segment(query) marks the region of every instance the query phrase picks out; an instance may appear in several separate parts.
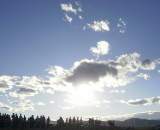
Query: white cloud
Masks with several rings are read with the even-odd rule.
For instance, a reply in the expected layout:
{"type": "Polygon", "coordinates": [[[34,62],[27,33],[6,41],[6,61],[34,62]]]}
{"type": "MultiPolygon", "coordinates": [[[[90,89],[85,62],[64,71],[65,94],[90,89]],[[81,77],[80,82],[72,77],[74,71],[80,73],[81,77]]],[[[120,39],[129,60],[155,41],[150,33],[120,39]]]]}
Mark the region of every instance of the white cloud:
{"type": "MultiPolygon", "coordinates": [[[[60,67],[54,67],[50,68],[49,73],[53,73],[55,77],[51,80],[55,82],[56,82],[62,85],[62,84],[67,86],[68,85],[70,86],[82,84],[87,84],[92,86],[92,84],[93,84],[100,87],[98,88],[105,87],[116,87],[125,86],[134,81],[137,80],[137,74],[141,70],[143,70],[142,65],[140,54],[136,53],[124,54],[118,57],[114,60],[100,61],[85,59],[75,62],[71,68],[67,70],[64,69],[60,67]]],[[[147,75],[139,75],[138,77],[143,78],[148,78],[147,75]]]]}
{"type": "Polygon", "coordinates": [[[142,78],[144,78],[146,80],[148,80],[150,77],[148,74],[140,73],[136,76],[142,78]]]}
{"type": "Polygon", "coordinates": [[[0,103],[0,109],[11,111],[12,109],[10,106],[1,102],[0,103]]]}
{"type": "Polygon", "coordinates": [[[97,46],[95,47],[91,47],[90,50],[94,56],[95,55],[97,57],[104,55],[107,55],[110,49],[110,46],[108,42],[106,41],[99,41],[98,43],[97,41],[97,46]]]}
{"type": "Polygon", "coordinates": [[[45,106],[45,103],[41,102],[38,102],[37,105],[41,106],[45,106]]]}
{"type": "Polygon", "coordinates": [[[80,13],[83,11],[80,4],[76,1],[77,2],[72,3],[74,4],[70,3],[61,3],[60,5],[61,9],[64,13],[64,20],[67,22],[71,23],[73,19],[74,18],[70,16],[70,15],[74,16],[72,15],[77,16],[81,21],[83,19],[82,15],[80,13]]]}
{"type": "Polygon", "coordinates": [[[56,102],[52,100],[48,102],[51,104],[54,104],[56,102]]]}
{"type": "Polygon", "coordinates": [[[88,23],[86,27],[85,25],[83,29],[84,29],[84,30],[88,28],[91,29],[96,32],[103,32],[110,31],[109,23],[108,20],[103,20],[99,21],[93,21],[92,23],[88,23]]]}
{"type": "Polygon", "coordinates": [[[122,93],[122,94],[126,92],[125,90],[112,89],[111,91],[110,89],[110,93],[122,93]]]}
{"type": "Polygon", "coordinates": [[[1,75],[0,78],[0,90],[1,92],[5,92],[7,90],[12,88],[16,83],[16,81],[20,78],[17,76],[13,76],[1,75]]]}
{"type": "MultiPolygon", "coordinates": [[[[75,97],[79,94],[79,95],[87,93],[90,92],[92,97],[95,92],[103,92],[106,87],[112,88],[118,87],[125,86],[135,81],[140,78],[148,79],[149,78],[147,74],[145,74],[148,71],[154,70],[157,64],[156,60],[152,61],[148,59],[146,60],[141,60],[141,57],[139,53],[133,52],[135,53],[130,53],[121,55],[111,60],[104,60],[84,59],[74,62],[70,69],[64,69],[63,67],[57,66],[51,66],[48,70],[48,75],[44,77],[32,76],[12,76],[0,75],[0,91],[3,87],[5,94],[10,97],[6,97],[14,100],[18,100],[15,107],[7,105],[1,104],[1,108],[3,106],[10,111],[16,111],[16,107],[19,107],[18,111],[34,110],[34,104],[27,99],[41,93],[48,93],[53,94],[57,91],[65,92],[67,96],[75,97]],[[78,88],[82,88],[81,93],[75,93],[78,88]],[[143,70],[145,73],[142,73],[143,70]],[[24,103],[22,102],[24,99],[24,103]]],[[[97,47],[92,47],[90,50],[95,54],[99,55],[103,55],[108,54],[109,48],[109,44],[106,43],[106,41],[100,41],[97,45],[97,47]]],[[[123,103],[135,105],[142,104],[146,105],[147,104],[159,103],[159,96],[151,99],[141,99],[134,101],[123,101],[123,103]]],[[[84,104],[99,107],[102,102],[96,99],[94,100],[90,100],[84,104]]],[[[65,99],[68,103],[72,103],[76,104],[76,101],[72,98],[69,97],[65,99]]],[[[114,93],[122,93],[126,91],[117,90],[120,88],[117,88],[109,92],[114,93]]],[[[44,105],[44,103],[38,103],[35,105],[44,105]]],[[[82,98],[80,101],[86,100],[82,98]]]]}
{"type": "Polygon", "coordinates": [[[120,33],[125,33],[127,28],[126,27],[126,22],[123,22],[125,21],[121,18],[119,18],[117,25],[117,27],[120,33]]]}
{"type": "Polygon", "coordinates": [[[0,102],[0,109],[3,109],[7,111],[14,112],[22,112],[30,110],[34,110],[34,104],[29,100],[20,100],[16,101],[10,101],[10,104],[12,105],[3,104],[5,103],[0,102]]]}
{"type": "Polygon", "coordinates": [[[82,20],[84,18],[80,15],[77,17],[82,20]]]}
{"type": "Polygon", "coordinates": [[[72,13],[77,14],[77,9],[75,9],[71,3],[67,4],[64,3],[60,4],[60,6],[63,11],[72,13]]]}
{"type": "Polygon", "coordinates": [[[24,87],[27,88],[32,89],[36,91],[40,91],[38,92],[42,91],[44,86],[43,85],[43,79],[39,78],[41,77],[33,76],[22,76],[20,80],[17,81],[16,86],[24,88],[24,87]]]}
{"type": "Polygon", "coordinates": [[[141,65],[140,54],[136,52],[129,54],[124,54],[118,57],[117,59],[117,63],[119,63],[119,66],[118,67],[124,71],[125,73],[125,71],[128,72],[126,71],[133,72],[137,72],[141,65]]]}
{"type": "Polygon", "coordinates": [[[72,20],[74,19],[67,14],[64,15],[64,20],[70,23],[72,22],[72,20]]]}
{"type": "Polygon", "coordinates": [[[13,112],[22,112],[27,111],[34,110],[34,106],[33,102],[30,101],[32,100],[26,99],[24,100],[20,100],[13,102],[12,101],[13,106],[11,110],[13,112]]]}
{"type": "Polygon", "coordinates": [[[47,88],[49,89],[46,89],[46,93],[51,94],[55,94],[55,90],[51,88],[47,88]]]}
{"type": "Polygon", "coordinates": [[[30,88],[21,87],[23,88],[19,88],[14,91],[10,92],[9,93],[10,96],[13,97],[17,98],[24,99],[31,96],[34,96],[39,93],[35,90],[30,88]]]}

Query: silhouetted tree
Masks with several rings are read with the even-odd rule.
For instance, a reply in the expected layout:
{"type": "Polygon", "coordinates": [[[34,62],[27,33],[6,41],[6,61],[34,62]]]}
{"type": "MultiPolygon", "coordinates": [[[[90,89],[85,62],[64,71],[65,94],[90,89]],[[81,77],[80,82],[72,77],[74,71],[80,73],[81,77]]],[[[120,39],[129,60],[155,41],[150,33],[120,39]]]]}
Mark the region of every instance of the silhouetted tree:
{"type": "Polygon", "coordinates": [[[95,126],[95,122],[93,118],[89,118],[89,121],[88,122],[90,127],[94,127],[95,126]]]}
{"type": "Polygon", "coordinates": [[[57,121],[57,126],[59,127],[63,127],[64,125],[64,121],[62,117],[60,117],[57,121]]]}
{"type": "Polygon", "coordinates": [[[47,123],[47,128],[49,128],[50,124],[50,118],[48,116],[47,120],[46,125],[47,123]]]}
{"type": "Polygon", "coordinates": [[[115,125],[115,121],[111,120],[110,121],[109,119],[108,124],[110,127],[114,127],[115,125]]]}

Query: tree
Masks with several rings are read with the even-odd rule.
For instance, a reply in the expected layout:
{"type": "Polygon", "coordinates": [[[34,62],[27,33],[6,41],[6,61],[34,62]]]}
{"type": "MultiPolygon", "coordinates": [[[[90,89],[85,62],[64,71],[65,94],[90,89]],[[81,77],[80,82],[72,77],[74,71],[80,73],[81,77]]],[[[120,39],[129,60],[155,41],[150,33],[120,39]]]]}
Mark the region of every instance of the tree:
{"type": "Polygon", "coordinates": [[[57,126],[59,127],[63,127],[64,125],[64,121],[62,117],[60,117],[57,121],[57,126]]]}
{"type": "Polygon", "coordinates": [[[47,129],[49,127],[50,123],[50,118],[48,116],[47,120],[47,124],[46,122],[47,125],[47,129]]]}
{"type": "Polygon", "coordinates": [[[95,126],[95,122],[93,118],[89,118],[89,121],[88,122],[90,127],[94,127],[95,126]]]}
{"type": "Polygon", "coordinates": [[[111,120],[110,121],[109,119],[108,124],[110,127],[114,127],[115,125],[115,121],[111,120]]]}

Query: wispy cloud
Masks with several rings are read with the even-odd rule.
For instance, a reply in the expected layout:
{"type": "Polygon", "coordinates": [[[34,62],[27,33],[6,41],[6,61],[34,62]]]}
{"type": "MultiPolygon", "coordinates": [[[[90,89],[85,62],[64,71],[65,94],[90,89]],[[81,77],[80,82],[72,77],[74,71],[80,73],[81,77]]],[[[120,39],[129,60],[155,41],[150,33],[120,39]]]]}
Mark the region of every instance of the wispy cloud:
{"type": "Polygon", "coordinates": [[[83,27],[84,30],[89,29],[90,29],[96,32],[105,32],[110,31],[110,27],[109,24],[110,24],[108,20],[102,20],[98,21],[93,21],[92,23],[88,23],[87,25],[83,27]]]}
{"type": "Polygon", "coordinates": [[[130,100],[126,101],[122,100],[119,102],[124,103],[130,105],[137,106],[146,105],[159,104],[160,104],[160,97],[158,96],[156,97],[147,98],[141,99],[130,100]]]}
{"type": "Polygon", "coordinates": [[[64,20],[67,22],[71,23],[73,20],[73,16],[77,16],[77,19],[78,17],[81,21],[83,18],[81,14],[82,10],[83,11],[80,4],[76,1],[73,3],[61,3],[60,6],[61,9],[64,13],[64,20]]]}
{"type": "Polygon", "coordinates": [[[143,79],[148,80],[150,77],[148,74],[140,73],[136,76],[138,77],[145,78],[143,79]]]}
{"type": "Polygon", "coordinates": [[[124,33],[125,33],[127,28],[126,25],[127,25],[125,21],[121,18],[118,19],[117,27],[119,32],[123,34],[124,33]]]}
{"type": "Polygon", "coordinates": [[[67,14],[64,15],[64,20],[70,23],[72,22],[72,20],[74,19],[67,14]]]}

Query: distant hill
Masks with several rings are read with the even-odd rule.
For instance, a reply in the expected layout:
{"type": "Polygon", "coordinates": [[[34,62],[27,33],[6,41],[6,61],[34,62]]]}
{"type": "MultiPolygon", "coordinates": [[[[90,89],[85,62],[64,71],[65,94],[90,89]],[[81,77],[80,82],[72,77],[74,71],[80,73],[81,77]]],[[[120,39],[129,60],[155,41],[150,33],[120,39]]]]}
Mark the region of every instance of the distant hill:
{"type": "Polygon", "coordinates": [[[142,119],[155,120],[160,120],[160,112],[146,112],[142,113],[134,114],[132,118],[138,118],[142,119]]]}
{"type": "Polygon", "coordinates": [[[130,118],[132,119],[128,119],[123,121],[115,121],[115,125],[117,126],[124,127],[146,127],[159,126],[160,124],[160,120],[152,120],[144,119],[134,118],[130,118]]]}

